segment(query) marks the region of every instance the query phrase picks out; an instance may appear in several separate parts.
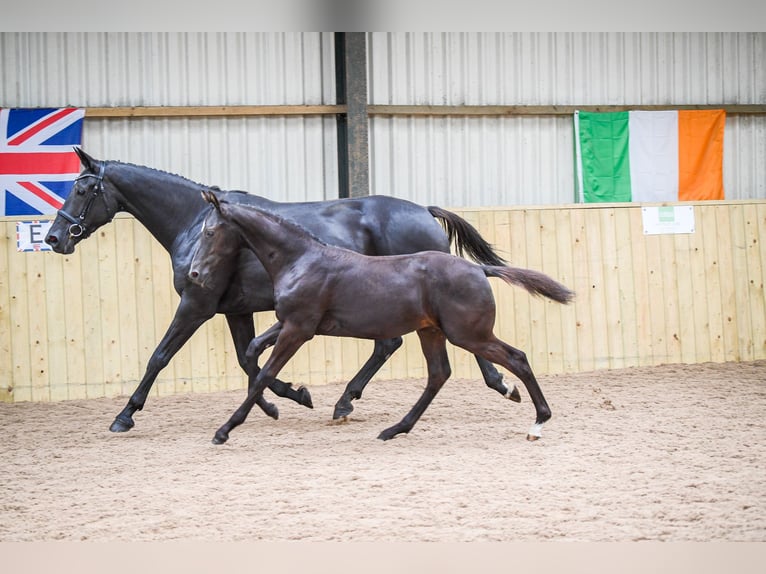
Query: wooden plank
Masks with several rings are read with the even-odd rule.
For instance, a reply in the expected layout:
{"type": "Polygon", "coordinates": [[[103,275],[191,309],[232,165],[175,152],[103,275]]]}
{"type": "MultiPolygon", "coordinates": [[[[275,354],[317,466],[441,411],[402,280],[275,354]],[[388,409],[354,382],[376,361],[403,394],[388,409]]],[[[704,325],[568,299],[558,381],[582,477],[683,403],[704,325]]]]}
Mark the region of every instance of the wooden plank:
{"type": "Polygon", "coordinates": [[[149,360],[159,340],[156,336],[154,316],[154,295],[155,287],[152,274],[152,246],[153,238],[138,221],[132,219],[131,224],[133,243],[133,270],[135,283],[133,284],[136,315],[136,356],[130,372],[123,377],[122,395],[131,395],[143,377],[145,373],[149,360]]]}
{"type": "Polygon", "coordinates": [[[30,347],[30,373],[32,388],[32,401],[50,401],[48,349],[48,331],[47,310],[44,277],[44,264],[43,255],[39,253],[23,253],[19,254],[26,259],[26,292],[24,296],[27,300],[27,320],[29,324],[29,338],[27,342],[30,347]]]}
{"type": "Polygon", "coordinates": [[[115,235],[115,226],[109,225],[101,228],[98,232],[98,255],[99,303],[101,310],[101,354],[103,363],[104,383],[104,396],[118,396],[121,390],[120,377],[121,358],[120,353],[120,334],[119,317],[121,304],[118,287],[117,246],[115,235]]]}
{"type": "Polygon", "coordinates": [[[346,114],[346,106],[338,105],[243,105],[241,106],[166,106],[92,107],[86,108],[85,118],[170,118],[174,117],[189,118],[214,117],[235,117],[311,115],[325,115],[346,114]]]}
{"type": "MultiPolygon", "coordinates": [[[[692,356],[684,361],[689,363],[711,361],[711,327],[709,297],[715,296],[707,286],[708,280],[706,275],[705,236],[707,232],[705,225],[710,222],[702,216],[705,207],[694,207],[695,219],[695,232],[687,236],[688,238],[687,247],[689,255],[689,282],[691,290],[688,297],[693,319],[695,345],[692,356]]],[[[717,276],[711,276],[709,281],[715,284],[717,276]]],[[[679,293],[683,300],[685,294],[679,293]]]]}
{"type": "Polygon", "coordinates": [[[605,369],[610,367],[610,353],[606,311],[607,287],[604,266],[604,236],[603,221],[601,217],[602,210],[595,211],[586,213],[587,229],[585,240],[589,265],[589,290],[590,322],[592,330],[594,369],[605,369]]]}
{"type": "Polygon", "coordinates": [[[759,225],[759,212],[755,209],[742,209],[744,227],[745,251],[747,276],[746,283],[748,289],[746,300],[748,306],[747,311],[751,319],[750,354],[753,360],[764,355],[764,345],[766,341],[766,301],[764,301],[764,276],[761,262],[762,246],[759,225]]]}
{"type": "MultiPolygon", "coordinates": [[[[757,213],[757,250],[760,255],[760,289],[758,289],[757,279],[755,286],[756,292],[755,296],[760,297],[759,307],[766,306],[766,202],[755,205],[757,213]]],[[[763,324],[766,319],[766,312],[760,312],[757,310],[753,312],[755,318],[754,333],[755,346],[754,353],[756,359],[766,359],[766,325],[763,324]]]]}
{"type": "Polygon", "coordinates": [[[675,241],[674,235],[659,235],[660,244],[663,303],[665,307],[665,335],[667,354],[664,362],[677,363],[681,361],[680,328],[678,285],[678,263],[676,259],[675,241]]]}
{"type": "Polygon", "coordinates": [[[619,337],[619,342],[615,342],[615,351],[619,349],[620,357],[615,359],[614,364],[620,367],[638,366],[638,341],[637,326],[636,293],[633,279],[636,269],[633,259],[633,241],[643,241],[642,235],[637,238],[632,237],[630,220],[632,215],[638,209],[624,209],[614,208],[612,212],[613,229],[615,248],[615,260],[611,262],[612,272],[615,276],[616,291],[613,304],[613,308],[618,317],[618,323],[615,327],[614,335],[619,337]]]}
{"type": "Polygon", "coordinates": [[[14,358],[12,346],[12,330],[9,319],[10,315],[11,289],[11,283],[13,279],[10,272],[9,259],[15,251],[15,222],[3,222],[0,232],[0,269],[7,271],[0,274],[0,402],[14,402],[15,398],[13,379],[13,364],[14,358]]]}
{"type": "Polygon", "coordinates": [[[592,304],[591,296],[590,263],[586,237],[587,233],[586,229],[585,210],[574,210],[571,214],[570,221],[572,256],[574,271],[572,286],[577,294],[577,300],[575,304],[575,317],[577,349],[577,357],[576,370],[581,371],[588,371],[593,370],[595,366],[593,333],[594,329],[590,312],[590,308],[592,304]]]}
{"type": "Polygon", "coordinates": [[[134,219],[117,219],[112,223],[117,240],[115,256],[116,268],[118,270],[117,295],[119,303],[117,311],[119,366],[109,392],[114,396],[124,394],[126,385],[125,381],[137,381],[140,371],[138,364],[139,349],[138,338],[138,320],[139,312],[137,304],[137,274],[135,250],[134,219]]]}
{"type": "Polygon", "coordinates": [[[735,254],[736,250],[732,227],[731,208],[727,207],[723,209],[716,210],[716,216],[721,282],[721,293],[722,309],[724,320],[724,353],[725,361],[737,361],[741,360],[738,337],[739,325],[739,319],[737,311],[737,294],[735,287],[737,282],[733,280],[742,272],[736,268],[735,254]]]}
{"type": "Polygon", "coordinates": [[[750,292],[747,249],[746,216],[744,206],[737,205],[730,208],[733,252],[733,261],[735,272],[733,276],[735,289],[738,343],[739,353],[741,360],[748,361],[753,359],[753,329],[749,298],[750,292]]]}
{"type": "MultiPolygon", "coordinates": [[[[572,210],[555,210],[554,224],[556,232],[556,247],[558,254],[558,274],[557,279],[571,289],[574,289],[575,281],[575,267],[572,255],[572,244],[573,246],[571,219],[572,210]]],[[[560,313],[560,332],[549,334],[553,337],[557,336],[561,338],[562,368],[563,372],[571,373],[577,370],[578,355],[577,340],[577,322],[576,307],[578,303],[576,294],[574,303],[566,307],[562,307],[560,313]]]]}
{"type": "Polygon", "coordinates": [[[618,245],[615,220],[615,208],[605,208],[596,212],[600,215],[601,243],[601,262],[603,277],[604,316],[605,324],[600,328],[605,330],[606,349],[608,350],[608,360],[609,368],[620,368],[625,366],[623,339],[623,317],[621,299],[621,290],[619,270],[620,253],[619,248],[625,245],[618,245]]]}
{"type": "Polygon", "coordinates": [[[46,299],[47,317],[47,330],[46,334],[49,372],[48,383],[51,401],[56,401],[69,399],[69,378],[67,360],[67,326],[66,317],[67,297],[62,266],[63,258],[59,255],[51,253],[40,253],[36,255],[42,259],[44,266],[44,290],[46,299]]]}
{"type": "MultiPolygon", "coordinates": [[[[546,373],[560,373],[564,371],[563,342],[561,335],[562,327],[561,304],[548,300],[541,300],[545,311],[544,322],[541,327],[544,338],[544,349],[547,358],[546,373]]],[[[556,211],[541,210],[539,222],[539,242],[541,249],[542,264],[540,270],[558,281],[562,281],[561,274],[559,270],[559,251],[557,247],[559,241],[565,242],[565,238],[557,234],[556,219],[556,211]]]]}
{"type": "Polygon", "coordinates": [[[695,321],[694,302],[695,296],[691,272],[692,264],[690,234],[677,234],[673,236],[674,249],[676,256],[677,281],[676,288],[678,300],[678,328],[677,337],[680,355],[680,363],[694,363],[698,337],[702,337],[705,333],[696,331],[703,325],[697,325],[695,321]]]}
{"type": "Polygon", "coordinates": [[[697,232],[701,235],[703,257],[701,277],[698,270],[695,271],[695,293],[701,292],[700,296],[706,302],[706,311],[705,318],[707,327],[708,343],[706,356],[697,359],[721,362],[725,361],[724,338],[724,321],[722,299],[722,281],[719,259],[719,249],[720,237],[717,224],[716,212],[721,208],[712,206],[702,206],[696,209],[698,215],[697,232]]]}
{"type": "Polygon", "coordinates": [[[766,114],[766,106],[759,104],[738,104],[728,105],[724,104],[696,105],[665,105],[660,105],[494,105],[368,105],[368,113],[372,116],[376,115],[433,116],[572,116],[575,111],[600,112],[612,112],[636,110],[656,111],[671,110],[691,110],[724,109],[727,114],[766,114]]]}
{"type": "Polygon", "coordinates": [[[652,356],[653,342],[651,309],[653,299],[649,281],[650,271],[647,256],[647,238],[643,232],[642,212],[640,208],[629,209],[629,231],[631,240],[632,282],[633,301],[626,303],[633,307],[633,318],[636,332],[635,363],[639,366],[653,365],[652,356]]]}

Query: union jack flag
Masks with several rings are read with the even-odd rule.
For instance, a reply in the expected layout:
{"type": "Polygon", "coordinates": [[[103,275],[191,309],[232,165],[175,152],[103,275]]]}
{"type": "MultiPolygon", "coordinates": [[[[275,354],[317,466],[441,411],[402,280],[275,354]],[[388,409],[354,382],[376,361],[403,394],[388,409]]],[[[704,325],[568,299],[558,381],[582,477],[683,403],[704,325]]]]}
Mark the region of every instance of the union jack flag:
{"type": "Polygon", "coordinates": [[[72,108],[50,109],[36,108],[32,109],[0,109],[0,214],[7,216],[53,214],[60,208],[72,188],[74,180],[80,172],[80,161],[72,147],[81,145],[84,109],[72,108]]]}

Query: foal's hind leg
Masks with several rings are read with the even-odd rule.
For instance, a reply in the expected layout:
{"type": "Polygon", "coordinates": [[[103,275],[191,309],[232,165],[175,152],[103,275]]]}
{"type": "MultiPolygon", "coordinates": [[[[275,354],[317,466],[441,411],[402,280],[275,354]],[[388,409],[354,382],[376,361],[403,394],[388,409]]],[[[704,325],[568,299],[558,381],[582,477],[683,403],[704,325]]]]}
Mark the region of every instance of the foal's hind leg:
{"type": "Polygon", "coordinates": [[[348,416],[353,410],[352,400],[361,398],[364,389],[374,375],[388,359],[402,344],[402,337],[383,340],[376,340],[373,353],[362,368],[347,385],[342,395],[336,403],[333,415],[333,419],[337,419],[348,416]]]}
{"type": "Polygon", "coordinates": [[[381,432],[378,438],[382,440],[388,440],[401,433],[408,433],[426,410],[451,373],[446,347],[446,339],[443,332],[434,328],[417,330],[424,355],[427,361],[428,375],[428,381],[423,393],[420,398],[405,417],[397,424],[381,432]]]}
{"type": "Polygon", "coordinates": [[[496,391],[511,401],[519,403],[521,400],[520,394],[515,384],[511,390],[503,380],[502,376],[497,370],[492,363],[476,354],[475,357],[486,384],[490,388],[496,391]]]}
{"type": "Polygon", "coordinates": [[[459,345],[466,349],[506,368],[521,380],[529,393],[536,410],[536,420],[527,435],[527,439],[533,441],[541,437],[542,426],[551,416],[551,412],[524,352],[509,345],[493,336],[488,342],[469,343],[459,345]]]}

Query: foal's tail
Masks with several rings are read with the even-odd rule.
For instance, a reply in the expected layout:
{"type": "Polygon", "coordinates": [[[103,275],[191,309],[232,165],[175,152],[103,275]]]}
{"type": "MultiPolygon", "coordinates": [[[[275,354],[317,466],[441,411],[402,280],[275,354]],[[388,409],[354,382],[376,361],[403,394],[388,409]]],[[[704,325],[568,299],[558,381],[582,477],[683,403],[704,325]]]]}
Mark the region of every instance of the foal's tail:
{"type": "Polygon", "coordinates": [[[575,293],[563,285],[544,274],[540,272],[532,270],[505,266],[481,266],[486,276],[491,277],[497,277],[502,279],[508,283],[519,286],[525,289],[530,293],[534,295],[541,295],[563,304],[567,304],[574,299],[575,293]]]}
{"type": "Polygon", "coordinates": [[[448,236],[449,242],[455,246],[456,253],[462,257],[466,253],[479,264],[495,266],[502,266],[507,262],[497,254],[492,247],[468,221],[451,212],[436,206],[426,207],[433,217],[439,220],[448,236]]]}

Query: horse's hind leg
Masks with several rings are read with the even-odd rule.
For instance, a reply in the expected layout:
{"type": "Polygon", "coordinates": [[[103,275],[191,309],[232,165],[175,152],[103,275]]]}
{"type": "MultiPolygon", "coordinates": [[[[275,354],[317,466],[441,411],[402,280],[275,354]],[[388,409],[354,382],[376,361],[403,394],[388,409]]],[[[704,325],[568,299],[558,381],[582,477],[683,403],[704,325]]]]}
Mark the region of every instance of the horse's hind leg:
{"type": "Polygon", "coordinates": [[[253,385],[249,388],[247,398],[233,414],[227,422],[218,429],[213,438],[213,444],[223,444],[228,440],[230,431],[245,421],[252,407],[257,403],[267,415],[277,418],[273,413],[277,408],[263,398],[263,391],[274,379],[290,358],[294,355],[307,339],[296,332],[291,333],[282,328],[271,355],[256,377],[253,385]]]}
{"type": "Polygon", "coordinates": [[[528,440],[537,440],[541,435],[542,425],[551,418],[551,411],[530,366],[525,353],[492,336],[490,341],[462,344],[458,345],[493,362],[502,365],[521,380],[529,393],[536,410],[536,420],[527,435],[528,440]]]}
{"type": "Polygon", "coordinates": [[[492,363],[476,354],[475,357],[486,384],[490,388],[496,391],[508,399],[517,403],[521,401],[520,394],[515,384],[511,390],[503,380],[502,376],[497,370],[492,363]]]}
{"type": "Polygon", "coordinates": [[[397,424],[384,430],[377,437],[382,440],[388,440],[401,433],[408,433],[423,414],[443,385],[449,377],[451,373],[446,347],[446,339],[442,331],[434,328],[417,330],[427,363],[428,373],[428,381],[423,393],[407,415],[397,424]]]}
{"type": "Polygon", "coordinates": [[[342,395],[338,400],[334,408],[333,419],[337,419],[348,416],[352,412],[354,408],[350,401],[361,398],[363,391],[371,379],[378,371],[381,367],[402,344],[402,337],[397,338],[382,340],[376,340],[373,353],[361,369],[347,385],[342,395]]]}
{"type": "MultiPolygon", "coordinates": [[[[282,324],[277,323],[271,327],[260,336],[256,338],[252,314],[242,314],[240,315],[226,315],[227,322],[234,342],[239,364],[248,375],[248,388],[251,388],[260,369],[256,363],[262,352],[276,339],[282,324]],[[253,352],[252,356],[247,352],[254,338],[272,342],[263,345],[259,352],[253,352]]],[[[290,383],[275,379],[268,386],[278,396],[288,398],[309,408],[314,408],[309,391],[303,386],[296,388],[290,383]]]]}

